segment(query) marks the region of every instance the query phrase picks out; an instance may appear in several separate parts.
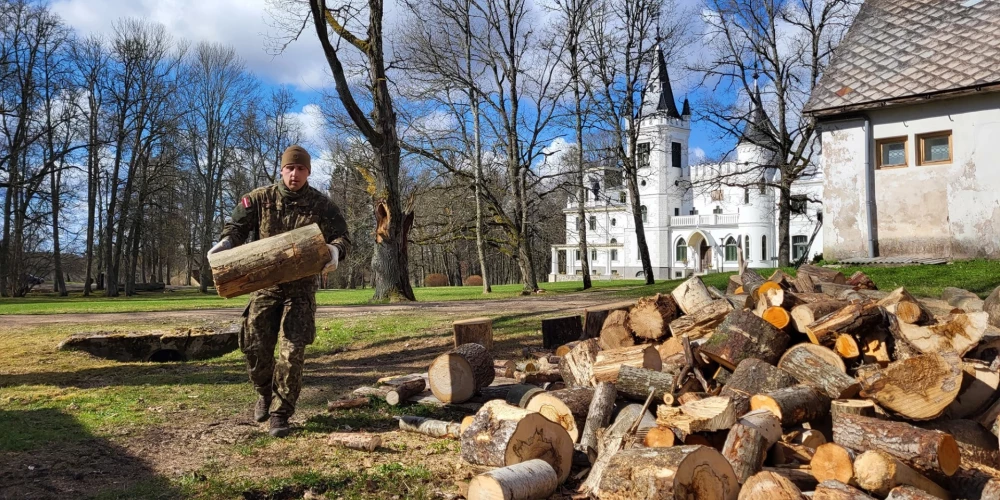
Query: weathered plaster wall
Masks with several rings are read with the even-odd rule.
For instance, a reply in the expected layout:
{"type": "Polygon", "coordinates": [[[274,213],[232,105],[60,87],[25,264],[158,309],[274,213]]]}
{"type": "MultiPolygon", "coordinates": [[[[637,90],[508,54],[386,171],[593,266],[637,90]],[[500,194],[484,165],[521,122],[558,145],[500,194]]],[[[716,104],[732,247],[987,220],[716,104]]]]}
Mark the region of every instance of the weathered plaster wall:
{"type": "Polygon", "coordinates": [[[823,193],[824,211],[823,242],[825,259],[836,259],[867,255],[867,232],[865,206],[866,199],[864,161],[865,133],[862,119],[824,125],[822,135],[822,166],[825,172],[823,193]]]}

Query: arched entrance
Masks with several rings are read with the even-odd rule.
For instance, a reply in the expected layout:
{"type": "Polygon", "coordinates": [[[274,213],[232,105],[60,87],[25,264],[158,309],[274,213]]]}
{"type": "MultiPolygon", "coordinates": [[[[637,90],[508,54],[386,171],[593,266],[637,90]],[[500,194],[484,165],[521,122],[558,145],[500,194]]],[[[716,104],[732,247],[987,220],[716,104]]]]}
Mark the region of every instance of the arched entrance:
{"type": "Polygon", "coordinates": [[[705,273],[711,268],[712,258],[712,247],[716,246],[714,240],[711,236],[699,231],[694,231],[687,238],[691,252],[695,257],[694,267],[698,273],[705,273]]]}

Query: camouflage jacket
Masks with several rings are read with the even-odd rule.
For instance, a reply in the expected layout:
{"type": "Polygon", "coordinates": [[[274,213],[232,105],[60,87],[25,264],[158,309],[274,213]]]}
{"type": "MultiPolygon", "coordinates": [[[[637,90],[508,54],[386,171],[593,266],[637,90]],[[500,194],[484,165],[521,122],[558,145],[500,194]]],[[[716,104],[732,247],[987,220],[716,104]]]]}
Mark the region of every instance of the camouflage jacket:
{"type": "MultiPolygon", "coordinates": [[[[230,220],[225,225],[221,238],[230,238],[235,246],[246,243],[252,233],[256,239],[263,239],[317,222],[327,242],[338,248],[340,262],[345,259],[351,246],[346,222],[339,208],[330,198],[307,184],[297,191],[290,191],[280,180],[276,184],[256,189],[240,198],[230,220]]],[[[315,277],[309,277],[264,290],[285,295],[315,292],[318,287],[315,277]]]]}

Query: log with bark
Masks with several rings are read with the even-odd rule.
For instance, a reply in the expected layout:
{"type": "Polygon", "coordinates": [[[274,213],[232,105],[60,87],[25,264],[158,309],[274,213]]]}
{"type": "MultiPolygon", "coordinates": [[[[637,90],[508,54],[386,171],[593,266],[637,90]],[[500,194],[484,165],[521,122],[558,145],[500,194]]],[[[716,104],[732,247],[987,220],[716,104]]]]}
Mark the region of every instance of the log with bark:
{"type": "Polygon", "coordinates": [[[662,405],[657,409],[657,425],[671,428],[676,430],[685,436],[699,432],[723,430],[731,428],[736,422],[737,418],[733,404],[729,398],[721,397],[708,397],[695,401],[691,401],[683,404],[679,407],[673,407],[662,405]]]}
{"type": "Polygon", "coordinates": [[[676,287],[671,293],[672,296],[679,307],[684,314],[692,314],[705,304],[709,303],[714,299],[701,278],[697,276],[693,276],[676,287]]]}
{"type": "Polygon", "coordinates": [[[853,302],[842,308],[818,319],[812,323],[806,326],[806,333],[811,341],[816,344],[828,346],[833,346],[839,334],[852,334],[863,335],[883,325],[885,321],[885,312],[875,301],[867,302],[853,302]]]}
{"type": "Polygon", "coordinates": [[[777,416],[784,426],[794,425],[819,419],[827,415],[829,411],[830,401],[828,396],[808,385],[795,385],[751,397],[751,410],[767,409],[777,416]]]}
{"type": "Polygon", "coordinates": [[[577,346],[582,341],[573,341],[562,345],[558,347],[554,351],[554,356],[563,357],[570,352],[573,348],[577,346]]]}
{"type": "Polygon", "coordinates": [[[371,403],[369,397],[362,396],[343,400],[329,401],[327,405],[327,410],[332,411],[356,408],[367,406],[371,403]]]}
{"type": "Polygon", "coordinates": [[[634,335],[640,339],[655,340],[659,339],[668,333],[671,322],[678,318],[679,309],[672,296],[659,294],[639,299],[629,313],[629,324],[634,335]]]}
{"type": "Polygon", "coordinates": [[[695,340],[710,336],[716,328],[734,308],[728,300],[715,300],[705,304],[696,311],[673,320],[669,325],[669,329],[674,337],[687,336],[690,340],[695,340]]]}
{"type": "Polygon", "coordinates": [[[513,360],[494,360],[494,366],[496,377],[509,378],[514,378],[516,370],[516,365],[513,360]]]}
{"type": "Polygon", "coordinates": [[[562,373],[557,369],[546,369],[548,370],[520,373],[516,374],[515,379],[518,383],[525,384],[530,384],[540,386],[555,382],[563,382],[562,373]]]}
{"type": "Polygon", "coordinates": [[[963,289],[952,287],[945,287],[942,291],[942,299],[952,306],[967,312],[984,311],[984,301],[975,294],[963,289]]]}
{"type": "Polygon", "coordinates": [[[992,434],[975,421],[958,419],[954,420],[934,421],[928,424],[927,428],[943,432],[952,436],[957,443],[961,457],[961,467],[972,468],[978,466],[985,466],[995,469],[1000,467],[1000,450],[997,445],[997,437],[992,434]]]}
{"type": "Polygon", "coordinates": [[[1000,471],[983,467],[969,468],[964,467],[946,480],[949,490],[955,494],[956,498],[969,499],[980,499],[984,500],[1000,498],[1000,471]]]}
{"type": "Polygon", "coordinates": [[[812,491],[817,487],[818,482],[809,469],[785,467],[763,467],[761,471],[765,471],[780,475],[793,483],[802,491],[812,491]]]}
{"type": "Polygon", "coordinates": [[[838,358],[833,351],[809,343],[793,346],[787,350],[780,360],[777,366],[794,377],[800,382],[814,387],[820,390],[832,399],[839,399],[850,398],[856,395],[860,388],[860,384],[856,380],[845,373],[840,359],[841,367],[830,362],[831,357],[838,358]],[[825,350],[825,355],[816,351],[821,349],[825,350]]]}
{"type": "Polygon", "coordinates": [[[592,338],[597,338],[600,334],[606,319],[610,312],[617,310],[622,310],[626,312],[635,304],[635,301],[624,301],[620,302],[605,304],[585,309],[583,314],[584,318],[584,327],[583,338],[587,339],[592,338]]]}
{"type": "Polygon", "coordinates": [[[870,450],[881,450],[905,462],[922,473],[952,475],[958,468],[961,461],[961,454],[955,438],[949,434],[939,431],[923,429],[903,422],[889,421],[856,415],[841,413],[833,422],[833,438],[835,443],[859,453],[870,450]]]}
{"type": "Polygon", "coordinates": [[[588,339],[580,342],[564,355],[562,361],[559,366],[563,380],[569,387],[580,386],[592,386],[592,367],[597,355],[600,350],[597,339],[588,339]]]}
{"type": "Polygon", "coordinates": [[[960,360],[954,352],[926,354],[895,362],[882,369],[868,370],[858,374],[864,396],[870,398],[883,407],[911,420],[928,420],[938,417],[956,398],[961,387],[962,373],[960,360]]]}
{"type": "Polygon", "coordinates": [[[235,247],[235,248],[214,254],[210,260],[213,279],[219,296],[230,298],[260,290],[275,285],[286,283],[318,274],[330,260],[331,256],[324,237],[317,224],[311,224],[304,227],[235,247]]]}
{"type": "Polygon", "coordinates": [[[394,406],[400,405],[411,397],[422,392],[426,389],[426,382],[423,378],[406,381],[394,386],[386,395],[385,399],[388,404],[394,406]]]}
{"type": "Polygon", "coordinates": [[[543,347],[547,349],[554,349],[569,342],[581,339],[583,331],[582,321],[579,315],[543,319],[541,322],[541,327],[543,347]]]}
{"type": "Polygon", "coordinates": [[[814,322],[818,319],[826,315],[844,308],[848,305],[848,302],[830,298],[822,294],[823,300],[803,303],[794,307],[790,311],[792,326],[800,333],[807,334],[806,327],[814,322]]]}
{"type": "Polygon", "coordinates": [[[838,481],[833,480],[829,480],[820,483],[816,488],[812,497],[813,500],[875,500],[875,499],[858,489],[838,481]]]}
{"type": "Polygon", "coordinates": [[[601,349],[608,350],[631,346],[635,345],[635,339],[632,334],[629,324],[629,315],[628,311],[620,310],[610,311],[606,318],[603,326],[599,335],[599,345],[601,349]]]}
{"type": "Polygon", "coordinates": [[[564,428],[538,413],[509,405],[503,401],[495,400],[487,403],[477,412],[471,425],[462,433],[461,452],[463,459],[473,464],[499,467],[503,467],[538,458],[550,464],[555,470],[560,483],[566,480],[569,475],[573,454],[573,443],[564,428]]]}
{"type": "Polygon", "coordinates": [[[651,429],[656,427],[655,419],[642,404],[632,404],[620,410],[613,424],[606,429],[598,443],[597,457],[586,479],[580,486],[580,492],[591,493],[597,489],[610,462],[621,450],[635,442],[638,431],[651,429]]]}
{"type": "Polygon", "coordinates": [[[793,287],[797,293],[813,293],[817,291],[817,283],[814,277],[807,274],[799,273],[792,282],[793,287]]]}
{"type": "Polygon", "coordinates": [[[768,281],[753,270],[748,269],[740,275],[743,289],[743,293],[749,296],[751,301],[756,301],[759,289],[763,285],[768,281]]]}
{"type": "Polygon", "coordinates": [[[750,312],[733,310],[718,327],[715,333],[700,347],[700,352],[716,362],[730,369],[734,369],[741,361],[751,358],[759,359],[775,364],[784,351],[789,339],[788,335],[750,312]]]}
{"type": "Polygon", "coordinates": [[[768,455],[768,459],[771,465],[778,466],[808,466],[812,460],[816,449],[803,445],[778,441],[771,449],[768,455]]]}
{"type": "Polygon", "coordinates": [[[594,395],[594,387],[575,387],[561,390],[538,393],[527,402],[526,409],[538,412],[547,418],[563,427],[574,442],[578,441],[585,422],[588,410],[594,395]]]}
{"type": "Polygon", "coordinates": [[[882,451],[872,450],[860,454],[855,461],[855,469],[856,481],[860,487],[873,493],[877,496],[884,497],[894,488],[901,485],[911,485],[940,498],[947,499],[951,497],[946,490],[921,474],[892,456],[882,451]]]}
{"type": "Polygon", "coordinates": [[[595,451],[598,447],[598,441],[597,437],[598,429],[603,429],[610,421],[617,394],[614,384],[606,382],[602,382],[597,384],[594,390],[594,394],[589,406],[584,427],[579,440],[581,447],[585,450],[592,447],[595,451]]]}
{"type": "Polygon", "coordinates": [[[983,311],[987,313],[988,315],[989,324],[995,327],[1000,327],[1000,286],[997,286],[985,300],[983,304],[983,311]]]}
{"type": "Polygon", "coordinates": [[[826,443],[817,447],[809,464],[813,475],[817,481],[822,482],[829,480],[835,480],[847,484],[855,484],[854,477],[854,460],[856,456],[854,451],[835,443],[826,443]]]}
{"type": "Polygon", "coordinates": [[[463,344],[452,351],[437,357],[432,362],[428,371],[428,379],[431,391],[437,399],[445,403],[461,403],[467,401],[481,388],[490,385],[495,377],[495,371],[490,353],[486,348],[478,344],[463,344]]]}
{"type": "Polygon", "coordinates": [[[886,500],[937,500],[937,497],[915,487],[907,485],[902,485],[892,489],[886,497],[886,500]]]}
{"type": "Polygon", "coordinates": [[[453,331],[454,347],[469,343],[473,343],[481,345],[489,351],[493,351],[493,340],[492,319],[485,317],[481,317],[457,321],[453,322],[453,331]]]}
{"type": "Polygon", "coordinates": [[[820,283],[826,282],[840,284],[846,284],[847,279],[841,272],[831,269],[808,264],[804,264],[797,269],[797,276],[807,275],[812,278],[815,282],[820,283]]]}
{"type": "Polygon", "coordinates": [[[469,483],[468,493],[464,496],[469,500],[539,500],[547,498],[554,493],[560,483],[555,470],[548,462],[538,459],[534,459],[489,471],[473,478],[469,483]]]}
{"type": "Polygon", "coordinates": [[[771,412],[763,411],[746,413],[730,430],[722,450],[723,455],[733,467],[738,482],[743,483],[748,478],[759,471],[763,464],[768,448],[779,440],[781,436],[781,423],[771,412]]]}
{"type": "Polygon", "coordinates": [[[619,370],[622,365],[650,369],[658,372],[663,366],[658,352],[652,345],[642,345],[602,351],[598,352],[592,366],[593,382],[613,382],[617,380],[619,370]]]}
{"type": "Polygon", "coordinates": [[[327,441],[329,445],[371,452],[381,446],[381,439],[378,435],[363,433],[339,433],[335,432],[330,434],[327,441]]]}
{"type": "Polygon", "coordinates": [[[453,438],[458,439],[461,435],[461,424],[457,423],[414,416],[401,416],[399,419],[399,426],[400,430],[418,433],[433,437],[442,438],[453,438]]]}
{"type": "Polygon", "coordinates": [[[768,392],[798,384],[798,382],[794,377],[766,362],[756,359],[746,359],[739,364],[729,377],[728,381],[720,392],[720,396],[727,397],[733,400],[734,410],[738,416],[746,414],[750,409],[750,398],[755,394],[768,392]]]}
{"type": "Polygon", "coordinates": [[[730,465],[718,451],[704,446],[675,446],[667,448],[642,448],[621,451],[612,457],[602,477],[596,492],[598,498],[610,500],[634,500],[676,498],[699,498],[725,500],[737,500],[739,488],[730,465]]]}
{"type": "Polygon", "coordinates": [[[845,413],[873,418],[876,416],[875,407],[874,403],[868,400],[846,399],[832,400],[830,412],[832,418],[835,419],[841,414],[845,413]]]}
{"type": "Polygon", "coordinates": [[[918,324],[931,319],[931,315],[903,286],[892,291],[889,295],[878,302],[887,312],[894,314],[899,321],[910,324],[918,324]]]}
{"type": "Polygon", "coordinates": [[[621,366],[615,384],[618,393],[630,399],[638,401],[645,401],[652,388],[654,393],[653,398],[657,401],[663,400],[664,395],[670,395],[673,391],[674,377],[668,373],[642,368],[637,368],[630,366],[621,366]]]}
{"type": "Polygon", "coordinates": [[[804,500],[805,498],[800,489],[789,479],[779,474],[773,472],[761,471],[747,479],[740,491],[738,500],[804,500]]]}
{"type": "Polygon", "coordinates": [[[878,290],[877,286],[871,278],[862,271],[857,271],[847,279],[846,284],[852,286],[856,289],[873,290],[878,290]]]}

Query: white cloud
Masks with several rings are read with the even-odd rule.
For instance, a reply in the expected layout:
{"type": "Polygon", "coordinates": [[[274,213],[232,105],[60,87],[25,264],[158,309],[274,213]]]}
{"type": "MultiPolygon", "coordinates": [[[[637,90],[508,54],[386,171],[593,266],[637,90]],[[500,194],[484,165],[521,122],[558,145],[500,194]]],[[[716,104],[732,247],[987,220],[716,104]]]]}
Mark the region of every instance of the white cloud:
{"type": "Polygon", "coordinates": [[[703,163],[706,161],[707,157],[706,153],[704,149],[700,147],[691,147],[690,152],[689,165],[695,165],[703,163]]]}
{"type": "Polygon", "coordinates": [[[324,139],[327,128],[327,122],[321,108],[318,104],[311,103],[303,106],[301,111],[287,113],[286,116],[301,126],[303,146],[309,149],[314,149],[326,144],[324,139]]]}

